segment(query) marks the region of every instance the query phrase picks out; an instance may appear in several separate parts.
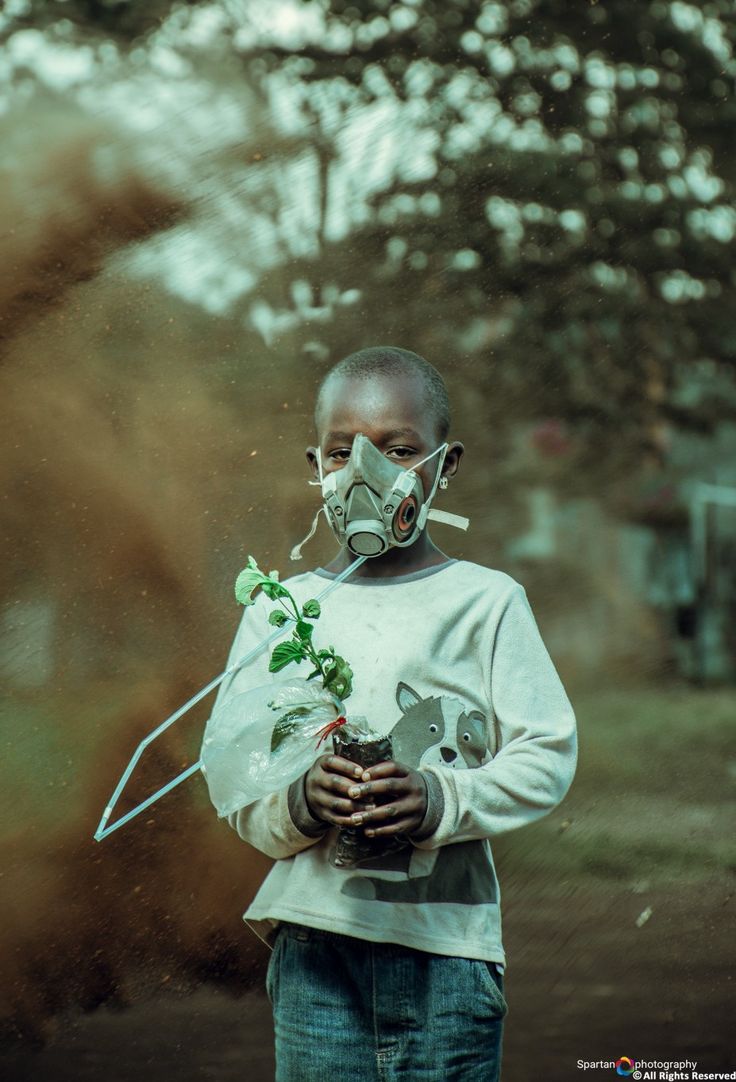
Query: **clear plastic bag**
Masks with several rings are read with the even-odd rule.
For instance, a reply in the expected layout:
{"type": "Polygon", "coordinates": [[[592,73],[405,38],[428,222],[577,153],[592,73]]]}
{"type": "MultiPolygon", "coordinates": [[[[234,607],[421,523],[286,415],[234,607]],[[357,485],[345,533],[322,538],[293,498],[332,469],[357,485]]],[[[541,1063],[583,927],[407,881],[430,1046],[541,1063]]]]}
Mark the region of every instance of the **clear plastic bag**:
{"type": "Polygon", "coordinates": [[[287,681],[279,681],[236,695],[214,711],[206,727],[201,754],[203,773],[207,783],[211,800],[221,818],[270,793],[283,789],[309,769],[317,756],[331,750],[331,743],[325,740],[345,712],[342,702],[316,682],[293,678],[287,681]]]}

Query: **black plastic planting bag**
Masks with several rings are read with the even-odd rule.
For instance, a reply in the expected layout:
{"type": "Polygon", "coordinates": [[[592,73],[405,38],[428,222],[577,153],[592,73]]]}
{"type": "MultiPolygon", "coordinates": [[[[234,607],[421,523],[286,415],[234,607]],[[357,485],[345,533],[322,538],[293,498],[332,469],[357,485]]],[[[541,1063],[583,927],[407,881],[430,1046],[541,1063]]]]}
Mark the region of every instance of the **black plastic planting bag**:
{"type": "MultiPolygon", "coordinates": [[[[362,719],[357,719],[332,734],[335,754],[367,768],[392,758],[392,744],[390,736],[378,736],[361,723],[362,719]]],[[[333,862],[336,867],[352,867],[406,847],[410,843],[402,834],[389,837],[368,837],[362,826],[341,829],[338,836],[333,862]]],[[[370,807],[369,802],[355,802],[360,807],[370,807]]]]}

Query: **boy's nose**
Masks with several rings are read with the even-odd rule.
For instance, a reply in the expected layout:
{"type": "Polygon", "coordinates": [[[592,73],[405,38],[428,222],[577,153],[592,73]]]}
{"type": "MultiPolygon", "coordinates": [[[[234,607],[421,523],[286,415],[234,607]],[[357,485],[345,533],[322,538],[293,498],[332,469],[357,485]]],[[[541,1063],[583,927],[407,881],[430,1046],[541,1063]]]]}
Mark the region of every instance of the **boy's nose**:
{"type": "Polygon", "coordinates": [[[441,748],[441,753],[444,760],[448,763],[453,762],[456,757],[457,757],[457,753],[454,749],[443,746],[441,748]]]}

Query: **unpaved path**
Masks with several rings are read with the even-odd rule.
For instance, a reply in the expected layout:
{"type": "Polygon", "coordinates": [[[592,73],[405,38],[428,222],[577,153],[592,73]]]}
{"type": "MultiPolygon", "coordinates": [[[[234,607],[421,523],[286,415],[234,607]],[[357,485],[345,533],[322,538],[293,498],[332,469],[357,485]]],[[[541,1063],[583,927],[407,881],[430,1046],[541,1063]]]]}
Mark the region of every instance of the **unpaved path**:
{"type": "MultiPolygon", "coordinates": [[[[565,1082],[619,1077],[611,1070],[579,1070],[577,1060],[614,1060],[625,1055],[642,1059],[694,1059],[703,1070],[736,1069],[736,977],[733,970],[735,919],[734,881],[723,875],[702,884],[638,891],[614,881],[608,886],[574,881],[530,890],[528,881],[516,877],[503,893],[506,950],[509,960],[506,989],[510,1006],[505,1041],[503,1082],[565,1082]],[[651,916],[639,927],[636,920],[649,908],[651,916]]],[[[118,1012],[105,1009],[69,1020],[42,1051],[17,1046],[0,1055],[0,1076],[7,1082],[197,1082],[270,1082],[273,1078],[272,1032],[269,1003],[262,993],[251,992],[237,998],[209,986],[189,995],[167,994],[118,1012]]]]}

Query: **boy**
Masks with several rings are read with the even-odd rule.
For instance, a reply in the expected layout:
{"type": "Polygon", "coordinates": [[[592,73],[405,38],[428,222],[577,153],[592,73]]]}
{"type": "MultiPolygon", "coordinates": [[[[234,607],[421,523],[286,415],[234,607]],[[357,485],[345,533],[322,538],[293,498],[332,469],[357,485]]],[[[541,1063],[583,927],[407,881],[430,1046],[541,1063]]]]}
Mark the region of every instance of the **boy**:
{"type": "MultiPolygon", "coordinates": [[[[500,896],[489,839],[545,815],[564,798],[577,765],[574,713],[537,629],[524,589],[507,574],[448,557],[430,540],[425,517],[434,492],[454,478],[464,451],[462,443],[446,443],[450,413],[444,384],[437,370],[413,352],[380,346],[352,354],[333,368],[320,386],[315,413],[319,445],[306,450],[308,462],[321,487],[341,549],[328,567],[289,579],[289,588],[301,605],[362,552],[376,553],[326,600],[314,635],[322,645],[333,644],[354,669],[354,690],[346,708],[392,738],[394,759],[365,770],[334,754],[322,754],[300,780],[228,817],[242,838],[277,860],[244,918],[266,922],[273,946],[266,987],[274,1009],[277,1082],[317,1082],[336,1075],[344,1082],[371,1082],[387,1079],[498,1082],[505,1013],[500,896]],[[352,868],[335,868],[332,859],[338,829],[357,825],[371,837],[406,841],[406,845],[352,868]],[[385,487],[408,470],[406,496],[391,520],[385,487]]],[[[229,658],[232,663],[267,635],[269,606],[261,596],[245,615],[229,658]]],[[[238,674],[217,700],[269,681],[266,653],[238,674]]]]}

